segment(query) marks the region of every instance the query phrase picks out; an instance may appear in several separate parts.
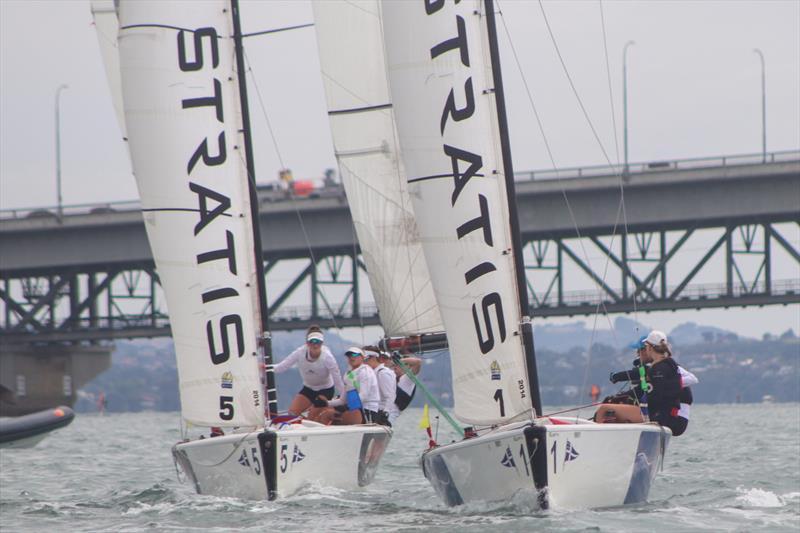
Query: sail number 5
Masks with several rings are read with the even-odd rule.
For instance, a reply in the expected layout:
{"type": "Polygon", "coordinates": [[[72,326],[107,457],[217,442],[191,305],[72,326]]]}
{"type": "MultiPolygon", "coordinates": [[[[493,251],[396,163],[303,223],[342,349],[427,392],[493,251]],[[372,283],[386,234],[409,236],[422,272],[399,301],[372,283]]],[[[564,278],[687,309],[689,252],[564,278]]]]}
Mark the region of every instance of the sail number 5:
{"type": "Polygon", "coordinates": [[[220,411],[219,413],[220,419],[228,421],[233,419],[234,415],[233,397],[229,396],[220,396],[220,411]]]}

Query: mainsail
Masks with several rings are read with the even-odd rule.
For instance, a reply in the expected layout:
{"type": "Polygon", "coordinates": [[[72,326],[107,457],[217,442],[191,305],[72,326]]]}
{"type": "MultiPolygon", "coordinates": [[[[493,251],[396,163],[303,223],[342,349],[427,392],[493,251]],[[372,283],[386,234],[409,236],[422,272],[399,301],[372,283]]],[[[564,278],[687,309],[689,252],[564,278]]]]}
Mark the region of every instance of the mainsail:
{"type": "Polygon", "coordinates": [[[521,304],[508,192],[499,130],[497,106],[484,5],[475,0],[452,3],[441,0],[425,2],[383,2],[381,9],[388,72],[401,149],[421,241],[450,346],[456,417],[465,422],[483,425],[497,424],[531,414],[532,402],[524,342],[526,324],[521,304]]]}
{"type": "Polygon", "coordinates": [[[169,311],[177,358],[183,418],[193,424],[209,426],[254,426],[263,424],[265,409],[257,342],[262,332],[258,271],[245,157],[243,129],[230,3],[222,0],[206,1],[188,6],[185,2],[126,2],[119,7],[119,48],[125,116],[133,165],[140,194],[145,225],[169,311]]]}
{"type": "Polygon", "coordinates": [[[443,331],[443,327],[423,254],[408,192],[407,180],[398,151],[398,143],[386,71],[378,0],[350,1],[323,1],[313,3],[319,54],[335,150],[356,232],[386,336],[402,336],[443,331]]]}

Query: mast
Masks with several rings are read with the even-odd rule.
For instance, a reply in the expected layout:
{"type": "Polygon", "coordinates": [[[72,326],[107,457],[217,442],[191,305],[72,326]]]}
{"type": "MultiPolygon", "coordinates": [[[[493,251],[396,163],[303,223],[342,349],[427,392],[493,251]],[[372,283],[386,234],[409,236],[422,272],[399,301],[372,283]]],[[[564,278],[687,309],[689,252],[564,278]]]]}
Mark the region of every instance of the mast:
{"type": "Polygon", "coordinates": [[[488,36],[496,102],[498,126],[500,134],[501,151],[504,171],[512,238],[512,249],[516,272],[518,291],[522,320],[520,326],[525,354],[527,374],[531,390],[530,398],[532,406],[538,417],[542,414],[541,402],[530,313],[526,281],[523,261],[521,240],[515,195],[515,187],[506,113],[495,18],[493,0],[484,0],[486,13],[488,36]]]}
{"type": "Polygon", "coordinates": [[[256,264],[258,291],[262,338],[258,339],[264,358],[268,408],[267,412],[269,419],[278,413],[276,384],[274,373],[272,369],[272,356],[271,335],[269,331],[268,316],[268,305],[266,297],[266,290],[264,285],[265,277],[263,265],[263,253],[261,243],[258,210],[258,201],[255,184],[255,167],[252,147],[247,94],[243,42],[239,12],[239,0],[231,0],[231,5],[239,91],[240,96],[245,157],[254,241],[254,253],[256,264]]]}

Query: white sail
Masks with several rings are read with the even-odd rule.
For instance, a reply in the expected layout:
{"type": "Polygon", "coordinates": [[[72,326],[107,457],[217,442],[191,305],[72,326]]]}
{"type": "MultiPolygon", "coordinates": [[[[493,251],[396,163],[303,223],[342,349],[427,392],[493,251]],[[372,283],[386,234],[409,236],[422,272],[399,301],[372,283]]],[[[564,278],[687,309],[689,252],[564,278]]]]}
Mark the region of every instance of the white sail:
{"type": "Polygon", "coordinates": [[[123,138],[127,138],[123,106],[118,47],[118,19],[114,0],[91,0],[91,10],[93,17],[103,64],[105,69],[113,104],[123,138]]]}
{"type": "Polygon", "coordinates": [[[465,422],[482,425],[497,424],[531,412],[530,390],[520,329],[521,313],[516,279],[506,190],[483,3],[475,0],[463,0],[459,4],[441,1],[383,2],[381,9],[390,84],[401,148],[421,240],[450,345],[456,417],[465,422]]]}
{"type": "Polygon", "coordinates": [[[443,328],[420,243],[402,163],[398,156],[398,146],[385,66],[378,1],[374,0],[352,1],[322,0],[313,2],[315,25],[321,66],[335,151],[362,254],[386,335],[401,336],[442,331],[443,328]]]}
{"type": "Polygon", "coordinates": [[[264,423],[264,397],[259,368],[257,338],[261,332],[253,233],[243,146],[241,110],[235,64],[230,2],[208,0],[188,6],[185,2],[123,2],[120,6],[119,48],[124,105],[132,162],[142,202],[144,220],[159,277],[165,292],[177,358],[183,418],[191,424],[211,426],[254,426],[264,423]]]}

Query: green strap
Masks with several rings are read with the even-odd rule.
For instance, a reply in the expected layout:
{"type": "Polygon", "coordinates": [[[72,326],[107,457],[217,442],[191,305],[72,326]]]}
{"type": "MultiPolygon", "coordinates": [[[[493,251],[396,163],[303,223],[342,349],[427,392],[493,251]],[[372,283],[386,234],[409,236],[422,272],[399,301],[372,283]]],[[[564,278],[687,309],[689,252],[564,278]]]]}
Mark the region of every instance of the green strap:
{"type": "Polygon", "coordinates": [[[411,369],[400,360],[395,361],[403,371],[424,394],[428,400],[442,415],[450,424],[459,436],[464,437],[464,430],[460,426],[447,412],[416,376],[411,369]]]}
{"type": "Polygon", "coordinates": [[[350,380],[351,383],[356,391],[360,391],[360,384],[357,378],[354,370],[351,370],[346,373],[345,377],[350,380]]]}
{"type": "Polygon", "coordinates": [[[639,371],[640,384],[642,391],[646,394],[652,390],[652,385],[646,382],[646,375],[644,366],[643,364],[638,367],[639,371]]]}

